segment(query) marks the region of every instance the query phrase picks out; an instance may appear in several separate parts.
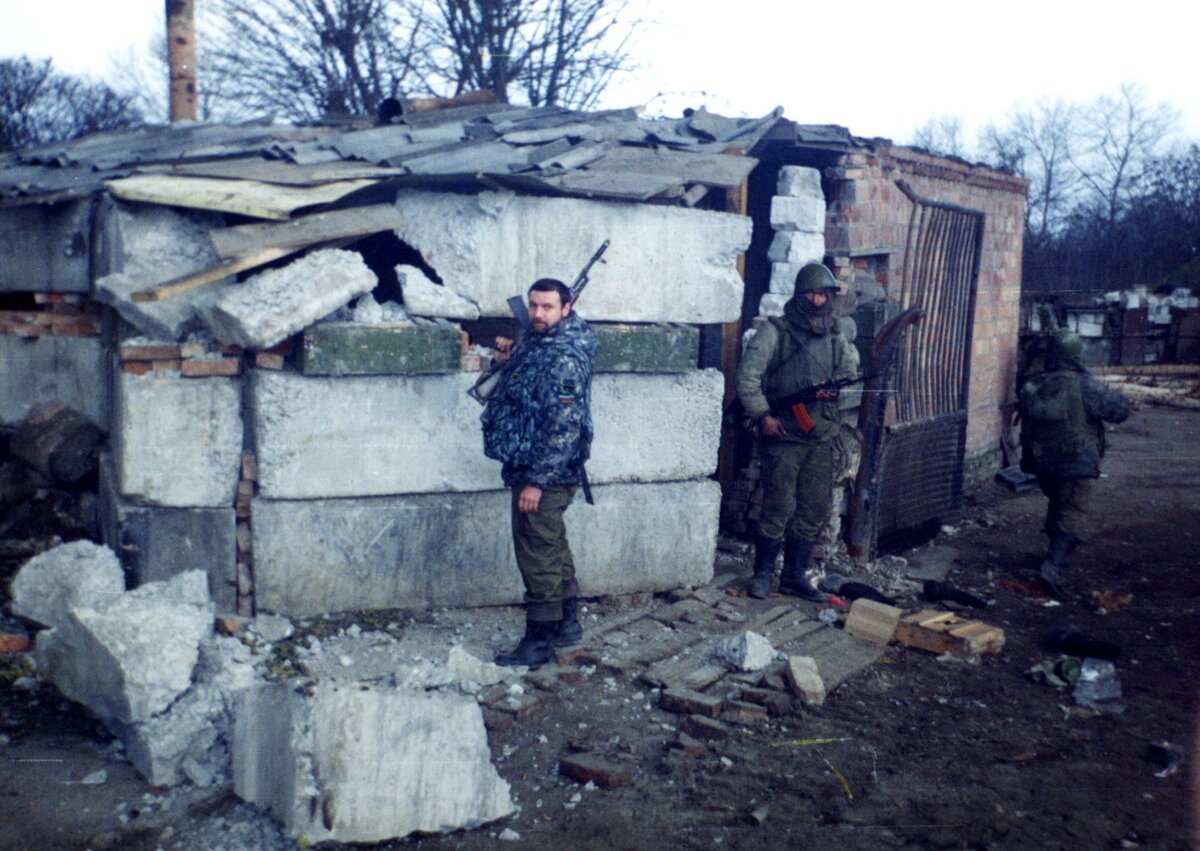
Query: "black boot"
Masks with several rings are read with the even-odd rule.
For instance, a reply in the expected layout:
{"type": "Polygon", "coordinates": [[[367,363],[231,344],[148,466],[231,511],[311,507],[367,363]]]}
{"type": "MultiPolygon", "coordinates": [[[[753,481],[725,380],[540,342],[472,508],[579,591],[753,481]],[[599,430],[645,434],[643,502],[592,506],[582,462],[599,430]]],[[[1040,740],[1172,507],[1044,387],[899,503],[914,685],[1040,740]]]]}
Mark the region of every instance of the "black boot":
{"type": "Polygon", "coordinates": [[[551,642],[553,647],[569,647],[581,643],[583,632],[577,616],[578,597],[562,599],[562,608],[563,618],[559,625],[558,631],[551,642]]]}
{"type": "Polygon", "coordinates": [[[554,655],[552,640],[558,633],[561,621],[535,621],[527,617],[525,635],[511,652],[497,654],[494,660],[496,664],[509,667],[524,666],[536,668],[552,659],[554,655]]]}
{"type": "Polygon", "coordinates": [[[774,567],[783,541],[759,535],[755,543],[755,560],[752,577],[747,587],[748,595],[763,600],[769,596],[771,583],[774,573],[774,567]]]}
{"type": "Polygon", "coordinates": [[[1065,596],[1066,588],[1065,578],[1070,566],[1069,557],[1081,539],[1072,534],[1060,532],[1054,535],[1051,541],[1046,558],[1040,569],[1040,576],[1043,582],[1048,586],[1055,596],[1061,598],[1065,596]]]}
{"type": "Polygon", "coordinates": [[[815,543],[799,538],[787,537],[784,550],[784,567],[781,575],[779,589],[780,593],[799,597],[814,602],[825,602],[825,596],[808,581],[805,575],[815,543]]]}

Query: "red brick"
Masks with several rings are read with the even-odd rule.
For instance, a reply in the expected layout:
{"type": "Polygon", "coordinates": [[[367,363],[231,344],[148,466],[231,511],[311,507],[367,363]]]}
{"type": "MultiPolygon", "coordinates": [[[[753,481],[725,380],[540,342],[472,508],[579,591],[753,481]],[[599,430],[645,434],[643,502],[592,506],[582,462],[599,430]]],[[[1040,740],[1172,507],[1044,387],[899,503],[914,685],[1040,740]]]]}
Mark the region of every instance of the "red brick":
{"type": "Polygon", "coordinates": [[[673,744],[674,748],[681,750],[694,758],[698,758],[704,755],[708,752],[708,748],[703,743],[684,732],[680,732],[676,740],[673,744]]]}
{"type": "Polygon", "coordinates": [[[212,359],[193,359],[182,361],[181,371],[183,376],[190,377],[235,376],[241,373],[241,362],[239,358],[214,358],[212,359]]]}
{"type": "Polygon", "coordinates": [[[0,633],[0,653],[21,653],[28,652],[31,648],[31,641],[27,636],[13,633],[0,633]]]}
{"type": "Polygon", "coordinates": [[[256,456],[252,453],[243,453],[241,460],[241,479],[248,481],[256,481],[258,475],[256,456]]]}
{"type": "Polygon", "coordinates": [[[174,360],[181,358],[181,346],[176,344],[127,344],[118,346],[118,357],[122,362],[131,361],[151,361],[174,360]]]}
{"type": "Polygon", "coordinates": [[[712,740],[727,739],[731,731],[727,725],[717,720],[697,715],[689,715],[680,725],[681,730],[699,739],[712,740]]]}
{"type": "Polygon", "coordinates": [[[284,370],[285,360],[284,355],[270,352],[259,352],[255,354],[255,366],[258,368],[277,371],[284,370]]]}
{"type": "Polygon", "coordinates": [[[761,723],[767,720],[768,714],[766,707],[760,705],[739,700],[731,700],[726,702],[721,718],[726,721],[739,724],[754,724],[761,723]]]}
{"type": "Polygon", "coordinates": [[[580,783],[592,782],[597,786],[607,789],[615,788],[630,782],[633,778],[632,769],[595,755],[583,753],[565,757],[560,760],[559,767],[560,774],[580,783]]]}
{"type": "Polygon", "coordinates": [[[713,718],[717,718],[725,701],[721,698],[703,694],[692,690],[679,688],[665,690],[660,697],[660,709],[674,713],[692,715],[701,715],[713,718]]]}

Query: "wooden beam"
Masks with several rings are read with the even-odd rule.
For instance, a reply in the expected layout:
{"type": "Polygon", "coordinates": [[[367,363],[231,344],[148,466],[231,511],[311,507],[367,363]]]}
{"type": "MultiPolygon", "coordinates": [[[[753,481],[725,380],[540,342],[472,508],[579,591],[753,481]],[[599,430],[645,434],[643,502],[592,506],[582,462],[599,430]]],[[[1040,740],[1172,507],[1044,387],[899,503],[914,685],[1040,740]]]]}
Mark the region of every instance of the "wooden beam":
{"type": "Polygon", "coordinates": [[[312,187],[285,186],[249,180],[235,180],[150,174],[143,174],[104,182],[114,196],[121,199],[172,206],[228,212],[262,219],[287,221],[296,210],[332,203],[353,192],[379,182],[367,179],[335,181],[312,187]]]}
{"type": "Polygon", "coordinates": [[[314,243],[349,237],[359,237],[379,232],[401,229],[407,223],[395,207],[387,203],[349,209],[317,213],[280,223],[255,223],[209,231],[209,236],[218,255],[223,258],[231,258],[250,254],[269,248],[281,248],[298,249],[314,243]]]}
{"type": "Polygon", "coordinates": [[[130,299],[135,303],[154,302],[192,290],[207,284],[268,263],[296,252],[301,248],[270,248],[246,255],[210,268],[201,272],[189,274],[150,288],[132,293],[130,299]]]}

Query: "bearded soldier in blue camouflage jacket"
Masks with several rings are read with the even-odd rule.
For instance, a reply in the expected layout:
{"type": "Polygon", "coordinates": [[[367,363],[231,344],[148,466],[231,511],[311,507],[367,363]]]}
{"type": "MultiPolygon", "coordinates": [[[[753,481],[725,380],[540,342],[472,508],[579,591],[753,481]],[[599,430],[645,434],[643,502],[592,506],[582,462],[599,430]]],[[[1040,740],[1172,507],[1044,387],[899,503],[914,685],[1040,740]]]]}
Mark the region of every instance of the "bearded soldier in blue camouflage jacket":
{"type": "Polygon", "coordinates": [[[502,480],[512,493],[511,519],[514,550],[525,587],[526,631],[513,651],[496,655],[498,665],[536,667],[550,660],[554,648],[579,643],[583,633],[577,617],[578,584],[563,517],[584,477],[583,463],[588,459],[593,430],[590,412],[591,361],[597,344],[588,324],[572,312],[571,292],[560,280],[539,279],[528,292],[529,333],[510,355],[510,341],[497,339],[498,359],[505,360],[503,381],[487,403],[482,418],[485,455],[503,462],[502,480]]]}

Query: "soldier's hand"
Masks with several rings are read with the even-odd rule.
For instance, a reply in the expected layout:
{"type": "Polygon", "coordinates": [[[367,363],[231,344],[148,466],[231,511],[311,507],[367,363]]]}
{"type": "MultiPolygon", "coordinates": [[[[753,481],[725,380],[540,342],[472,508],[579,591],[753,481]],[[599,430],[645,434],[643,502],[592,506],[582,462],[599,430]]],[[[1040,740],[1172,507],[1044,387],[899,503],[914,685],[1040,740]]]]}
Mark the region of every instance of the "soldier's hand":
{"type": "Polygon", "coordinates": [[[816,398],[822,400],[833,400],[838,398],[840,391],[838,387],[831,381],[826,381],[820,385],[815,394],[816,398]]]}
{"type": "Polygon", "coordinates": [[[510,358],[513,344],[513,340],[509,338],[497,336],[495,339],[493,350],[493,359],[498,363],[504,363],[510,358]]]}
{"type": "Polygon", "coordinates": [[[521,513],[536,513],[539,507],[541,497],[543,492],[541,488],[531,485],[526,485],[519,494],[518,501],[518,508],[521,513]]]}
{"type": "Polygon", "coordinates": [[[781,437],[785,434],[782,422],[779,419],[768,413],[761,418],[759,422],[759,427],[761,435],[765,437],[781,437]]]}

